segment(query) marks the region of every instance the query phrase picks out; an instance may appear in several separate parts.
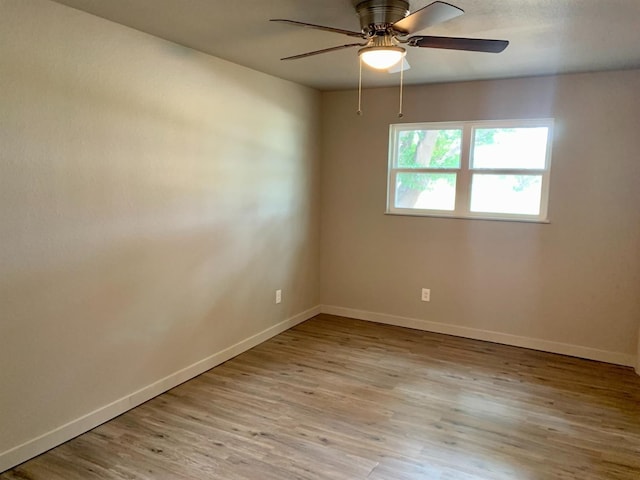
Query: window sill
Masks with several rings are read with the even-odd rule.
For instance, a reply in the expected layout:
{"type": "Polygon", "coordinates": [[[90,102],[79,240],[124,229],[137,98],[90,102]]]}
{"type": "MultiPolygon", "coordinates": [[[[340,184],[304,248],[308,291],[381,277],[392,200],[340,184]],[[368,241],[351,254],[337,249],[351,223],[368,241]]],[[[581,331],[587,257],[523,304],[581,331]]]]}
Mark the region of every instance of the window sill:
{"type": "Polygon", "coordinates": [[[552,223],[547,219],[543,220],[539,219],[514,218],[483,216],[458,216],[434,214],[400,212],[388,212],[384,212],[385,215],[396,216],[420,217],[450,219],[455,220],[470,220],[493,221],[508,222],[527,223],[548,224],[552,223]]]}

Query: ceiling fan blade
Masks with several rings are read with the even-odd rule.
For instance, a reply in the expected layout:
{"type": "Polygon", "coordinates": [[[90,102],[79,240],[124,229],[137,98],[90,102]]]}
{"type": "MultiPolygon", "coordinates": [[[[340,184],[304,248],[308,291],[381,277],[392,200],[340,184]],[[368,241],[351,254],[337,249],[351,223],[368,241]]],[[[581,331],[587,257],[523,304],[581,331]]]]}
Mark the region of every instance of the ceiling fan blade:
{"type": "Polygon", "coordinates": [[[406,58],[403,58],[402,60],[387,70],[387,72],[391,74],[409,70],[411,68],[406,58]]]}
{"type": "Polygon", "coordinates": [[[353,43],[351,44],[347,44],[315,51],[305,53],[287,57],[280,59],[283,60],[293,60],[307,57],[311,56],[330,52],[352,47],[359,46],[365,46],[367,43],[353,43]]]}
{"type": "Polygon", "coordinates": [[[396,22],[392,26],[393,29],[403,34],[412,34],[437,24],[445,22],[464,14],[464,10],[444,2],[436,1],[412,13],[406,17],[396,22]]]}
{"type": "Polygon", "coordinates": [[[469,38],[444,37],[428,36],[414,36],[409,39],[409,45],[412,46],[432,48],[447,49],[470,51],[493,53],[499,53],[506,49],[510,42],[503,40],[481,39],[469,38]]]}
{"type": "Polygon", "coordinates": [[[310,28],[317,29],[330,32],[342,34],[354,37],[365,38],[365,35],[361,32],[359,32],[342,29],[313,24],[293,20],[283,19],[270,19],[270,21],[275,22],[287,23],[292,25],[310,28]]]}

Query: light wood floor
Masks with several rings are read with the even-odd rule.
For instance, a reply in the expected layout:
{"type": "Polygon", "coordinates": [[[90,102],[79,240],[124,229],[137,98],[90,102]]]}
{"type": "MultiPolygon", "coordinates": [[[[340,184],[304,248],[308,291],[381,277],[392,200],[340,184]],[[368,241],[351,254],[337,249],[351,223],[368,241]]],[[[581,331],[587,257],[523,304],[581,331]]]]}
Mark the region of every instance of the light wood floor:
{"type": "Polygon", "coordinates": [[[258,479],[263,480],[316,479],[373,480],[464,479],[536,480],[541,479],[640,479],[640,379],[631,369],[551,354],[329,316],[321,315],[85,434],[4,474],[0,479],[66,480],[85,479],[258,479]]]}

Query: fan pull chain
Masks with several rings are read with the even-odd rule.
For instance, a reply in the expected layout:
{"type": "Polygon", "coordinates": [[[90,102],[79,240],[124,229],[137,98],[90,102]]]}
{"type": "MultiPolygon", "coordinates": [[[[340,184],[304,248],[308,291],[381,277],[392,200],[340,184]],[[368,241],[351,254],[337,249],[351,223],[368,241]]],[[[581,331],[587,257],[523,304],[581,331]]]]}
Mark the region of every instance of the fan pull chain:
{"type": "Polygon", "coordinates": [[[404,63],[405,61],[403,57],[400,72],[400,91],[399,106],[399,110],[398,117],[401,118],[403,117],[402,106],[403,108],[403,85],[404,63]]]}
{"type": "Polygon", "coordinates": [[[358,106],[357,115],[362,115],[361,106],[361,102],[362,82],[362,60],[359,56],[359,76],[358,97],[358,106]]]}

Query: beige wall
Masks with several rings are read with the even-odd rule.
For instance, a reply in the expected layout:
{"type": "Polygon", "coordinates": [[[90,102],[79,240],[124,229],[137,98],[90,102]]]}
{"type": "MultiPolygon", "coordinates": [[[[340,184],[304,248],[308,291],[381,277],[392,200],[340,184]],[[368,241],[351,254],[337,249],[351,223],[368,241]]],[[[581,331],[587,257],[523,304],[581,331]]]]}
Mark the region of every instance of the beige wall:
{"type": "Polygon", "coordinates": [[[552,117],[556,118],[549,210],[551,224],[537,224],[397,216],[385,215],[388,124],[397,122],[398,88],[366,90],[363,95],[363,117],[356,117],[357,93],[353,91],[323,93],[323,145],[321,251],[321,300],[324,305],[349,309],[363,317],[402,318],[434,322],[441,331],[478,334],[479,338],[496,338],[523,344],[590,353],[597,357],[634,364],[640,315],[640,105],[640,70],[633,71],[411,87],[405,89],[405,122],[552,117]],[[431,303],[420,302],[420,287],[431,287],[431,303]]]}
{"type": "Polygon", "coordinates": [[[320,98],[318,92],[219,60],[45,0],[0,0],[0,454],[137,390],[318,304],[318,114],[320,98]],[[283,288],[283,304],[274,305],[274,290],[283,288]]]}

